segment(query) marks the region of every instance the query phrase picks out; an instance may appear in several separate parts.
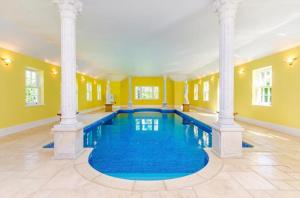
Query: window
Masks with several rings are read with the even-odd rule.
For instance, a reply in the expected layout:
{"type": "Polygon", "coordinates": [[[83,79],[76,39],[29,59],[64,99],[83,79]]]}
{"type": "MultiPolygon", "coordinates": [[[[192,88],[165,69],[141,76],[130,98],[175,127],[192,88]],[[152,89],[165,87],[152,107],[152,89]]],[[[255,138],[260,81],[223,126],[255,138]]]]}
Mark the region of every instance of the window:
{"type": "Polygon", "coordinates": [[[155,86],[139,86],[135,87],[135,99],[142,100],[155,100],[159,99],[159,87],[155,86]]]}
{"type": "Polygon", "coordinates": [[[88,101],[92,101],[92,83],[88,82],[86,84],[86,100],[88,101]]]}
{"type": "Polygon", "coordinates": [[[198,100],[198,84],[194,84],[194,100],[198,100]]]}
{"type": "Polygon", "coordinates": [[[209,101],[209,81],[204,81],[203,86],[203,101],[209,101]]]}
{"type": "Polygon", "coordinates": [[[25,101],[26,105],[39,105],[43,104],[43,73],[40,71],[33,69],[26,69],[25,72],[25,101]]]}
{"type": "Polygon", "coordinates": [[[253,71],[252,94],[252,104],[255,105],[270,106],[272,102],[272,66],[268,66],[270,67],[266,67],[259,69],[253,71]]]}
{"type": "Polygon", "coordinates": [[[101,100],[101,85],[99,84],[97,84],[97,100],[101,100]]]}

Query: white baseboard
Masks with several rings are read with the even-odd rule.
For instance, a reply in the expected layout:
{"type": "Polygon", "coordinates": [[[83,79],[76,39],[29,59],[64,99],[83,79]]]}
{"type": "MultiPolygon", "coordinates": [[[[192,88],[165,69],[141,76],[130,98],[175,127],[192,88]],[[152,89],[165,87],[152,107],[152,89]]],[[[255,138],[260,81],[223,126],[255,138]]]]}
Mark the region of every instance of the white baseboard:
{"type": "MultiPolygon", "coordinates": [[[[60,118],[57,115],[56,117],[48,118],[31,122],[26,123],[18,125],[10,126],[12,127],[2,128],[0,130],[0,137],[1,137],[16,133],[26,130],[44,125],[51,123],[53,123],[57,121],[59,121],[60,118]]],[[[91,112],[99,110],[105,107],[97,107],[95,108],[87,109],[80,112],[80,114],[88,113],[91,112]]]]}
{"type": "Polygon", "coordinates": [[[209,113],[216,114],[216,112],[210,109],[200,107],[194,106],[192,104],[191,108],[196,110],[199,111],[209,113]]]}
{"type": "Polygon", "coordinates": [[[29,129],[44,125],[58,121],[59,121],[59,117],[56,116],[56,117],[49,118],[36,121],[26,123],[9,127],[5,128],[1,128],[0,131],[0,137],[1,137],[16,133],[29,129]]]}
{"type": "Polygon", "coordinates": [[[258,120],[251,118],[244,117],[242,116],[238,116],[238,115],[234,117],[238,121],[239,121],[255,125],[268,129],[270,129],[276,131],[285,133],[291,135],[295,136],[300,137],[300,129],[298,128],[294,128],[283,125],[277,124],[272,123],[258,120]]]}
{"type": "MultiPolygon", "coordinates": [[[[162,108],[162,104],[160,105],[132,105],[132,108],[162,108]]],[[[124,105],[120,106],[114,106],[112,107],[126,108],[129,106],[127,105],[124,105]]]]}

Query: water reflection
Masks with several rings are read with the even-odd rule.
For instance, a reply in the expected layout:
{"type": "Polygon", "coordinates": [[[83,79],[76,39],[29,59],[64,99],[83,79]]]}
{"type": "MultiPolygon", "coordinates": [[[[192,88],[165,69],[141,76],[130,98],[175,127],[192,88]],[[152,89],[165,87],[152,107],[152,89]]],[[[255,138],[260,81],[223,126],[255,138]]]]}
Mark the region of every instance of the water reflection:
{"type": "Polygon", "coordinates": [[[94,130],[87,133],[84,133],[84,147],[93,148],[97,144],[98,140],[100,140],[102,136],[102,125],[97,126],[94,130]]]}
{"type": "Polygon", "coordinates": [[[190,124],[189,125],[185,125],[185,139],[188,144],[193,145],[198,145],[200,148],[211,147],[212,142],[211,141],[211,134],[194,125],[190,124]]]}
{"type": "Polygon", "coordinates": [[[157,119],[146,118],[144,119],[135,119],[135,127],[136,131],[158,131],[159,129],[159,120],[157,119]]]}
{"type": "Polygon", "coordinates": [[[169,142],[173,142],[173,144],[180,144],[182,143],[200,148],[211,147],[211,134],[205,131],[200,127],[196,126],[189,121],[180,117],[175,114],[166,113],[164,114],[142,114],[137,113],[133,114],[127,114],[123,113],[118,115],[114,118],[103,124],[91,129],[84,133],[84,146],[87,147],[95,148],[96,144],[100,142],[105,143],[111,143],[112,139],[116,140],[117,139],[121,141],[130,142],[136,139],[141,138],[145,141],[144,139],[151,137],[149,132],[155,133],[156,136],[152,136],[152,138],[156,138],[159,136],[163,136],[155,143],[162,141],[162,137],[167,138],[169,142]],[[144,134],[148,136],[139,136],[144,134]],[[147,134],[141,132],[148,132],[147,134]]]}

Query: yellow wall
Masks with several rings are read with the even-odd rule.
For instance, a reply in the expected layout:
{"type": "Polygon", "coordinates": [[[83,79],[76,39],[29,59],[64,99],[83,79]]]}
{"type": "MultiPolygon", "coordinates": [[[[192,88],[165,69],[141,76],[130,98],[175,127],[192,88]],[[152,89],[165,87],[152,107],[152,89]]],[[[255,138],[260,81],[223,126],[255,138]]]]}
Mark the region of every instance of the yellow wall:
{"type": "Polygon", "coordinates": [[[121,86],[121,82],[119,81],[111,81],[110,83],[111,89],[111,93],[113,94],[115,102],[115,105],[120,106],[121,96],[121,92],[120,90],[121,86]]]}
{"type": "Polygon", "coordinates": [[[80,111],[97,107],[102,106],[104,105],[105,101],[105,81],[99,80],[97,80],[88,76],[81,74],[77,74],[77,78],[78,94],[78,107],[79,111],[80,111]],[[93,100],[91,101],[87,101],[86,98],[86,94],[87,88],[86,90],[87,85],[86,87],[87,82],[92,83],[92,89],[93,93],[92,94],[93,100]],[[99,102],[97,99],[97,84],[100,84],[101,86],[101,99],[99,102]]]}
{"type": "Polygon", "coordinates": [[[194,106],[204,108],[210,110],[214,112],[218,111],[218,93],[219,79],[219,75],[217,74],[212,74],[199,79],[189,81],[189,96],[190,104],[194,106]],[[209,101],[204,101],[203,98],[203,82],[204,82],[207,81],[209,82],[209,101]],[[194,100],[194,85],[197,84],[198,84],[198,100],[194,100]]]}
{"type": "MultiPolygon", "coordinates": [[[[133,105],[162,105],[163,93],[163,77],[132,77],[132,99],[133,105]],[[159,88],[159,99],[157,100],[136,100],[135,97],[135,86],[158,86],[159,88]]],[[[128,83],[128,77],[120,82],[120,98],[121,96],[120,104],[124,106],[127,106],[128,102],[128,88],[129,90],[128,83]]],[[[168,105],[174,105],[174,81],[168,78],[167,81],[167,101],[168,105]]]]}
{"type": "Polygon", "coordinates": [[[182,81],[174,81],[174,92],[173,90],[174,98],[174,104],[175,106],[182,105],[184,101],[184,82],[182,81]]]}
{"type": "Polygon", "coordinates": [[[161,77],[133,77],[132,80],[133,100],[133,104],[136,105],[160,105],[162,104],[163,90],[163,78],[161,77]],[[159,88],[159,99],[157,100],[136,100],[135,97],[135,87],[137,86],[158,86],[159,88]]]}
{"type": "Polygon", "coordinates": [[[174,105],[174,90],[175,92],[174,87],[174,81],[172,79],[168,78],[167,81],[167,104],[171,106],[174,105]]]}
{"type": "MultiPolygon", "coordinates": [[[[1,61],[0,66],[0,128],[4,128],[24,123],[38,120],[53,117],[60,111],[60,67],[46,63],[43,61],[24,55],[0,48],[0,57],[7,57],[12,59],[14,61],[6,67],[1,61]],[[34,68],[43,71],[44,81],[44,105],[34,106],[25,106],[25,68],[28,67],[34,68]],[[52,75],[52,69],[56,69],[59,73],[56,75],[52,75]]],[[[79,82],[79,110],[95,107],[101,104],[101,101],[97,102],[96,99],[96,85],[93,86],[93,92],[94,102],[87,102],[85,98],[85,93],[81,90],[86,90],[86,86],[82,86],[79,82]]],[[[86,76],[87,80],[95,80],[86,76]]]]}
{"type": "MultiPolygon", "coordinates": [[[[286,125],[291,127],[300,128],[300,93],[299,89],[300,81],[300,61],[296,60],[295,64],[291,67],[284,61],[290,56],[300,57],[300,46],[292,49],[259,59],[237,67],[235,69],[235,112],[242,116],[269,122],[286,125]],[[273,66],[273,73],[272,106],[268,107],[256,106],[252,106],[252,70],[266,66],[273,66]],[[242,67],[246,71],[242,74],[238,73],[242,67]]],[[[13,60],[12,64],[6,66],[0,63],[0,128],[3,128],[24,123],[52,117],[56,115],[60,108],[60,67],[55,66],[34,58],[0,48],[0,57],[8,57],[13,60]],[[26,67],[30,67],[35,68],[44,72],[44,105],[27,107],[25,105],[25,80],[24,71],[26,67]],[[58,75],[53,75],[52,71],[54,69],[58,70],[58,75]]],[[[193,81],[189,81],[189,98],[192,105],[216,111],[218,106],[218,89],[219,79],[218,74],[213,74],[193,81]],[[210,100],[207,102],[203,101],[203,82],[207,80],[210,82],[210,100]],[[199,98],[196,102],[193,98],[194,83],[199,83],[199,98]]],[[[133,105],[161,105],[163,94],[163,77],[133,77],[132,82],[133,105]],[[158,86],[160,91],[158,100],[135,100],[134,86],[158,86]]],[[[85,75],[77,74],[79,111],[100,106],[105,103],[105,95],[106,81],[97,80],[85,75]],[[92,82],[93,88],[93,102],[86,101],[86,82],[92,82]],[[97,101],[96,86],[99,82],[102,86],[102,101],[97,101]]],[[[167,83],[168,105],[181,105],[183,102],[184,82],[179,82],[168,79],[167,83]]],[[[128,79],[124,79],[123,81],[111,81],[111,89],[116,101],[116,105],[127,105],[128,101],[128,79]]]]}
{"type": "Polygon", "coordinates": [[[121,91],[120,89],[121,97],[121,105],[123,106],[127,106],[128,104],[128,88],[129,90],[128,83],[128,78],[127,78],[123,80],[122,79],[120,87],[121,91]]]}
{"type": "Polygon", "coordinates": [[[239,115],[259,120],[280,124],[286,125],[291,127],[300,128],[300,88],[299,90],[300,82],[300,61],[296,60],[294,65],[291,67],[284,61],[290,56],[300,57],[300,46],[292,49],[259,59],[240,66],[235,68],[235,110],[239,115]],[[252,71],[258,68],[265,67],[268,66],[272,66],[273,79],[272,88],[272,106],[268,107],[258,106],[252,106],[252,71]],[[244,74],[238,74],[241,67],[245,70],[244,74]]]}
{"type": "MultiPolygon", "coordinates": [[[[288,65],[285,61],[289,56],[300,57],[300,46],[292,49],[255,60],[246,64],[235,67],[235,95],[234,99],[235,111],[238,115],[258,120],[289,126],[289,127],[300,128],[300,93],[299,89],[300,81],[300,60],[296,61],[292,67],[288,65]],[[261,106],[256,106],[252,105],[252,70],[267,66],[272,66],[273,72],[272,99],[272,106],[267,107],[261,106]],[[244,71],[244,74],[240,74],[241,67],[244,71]]],[[[192,84],[200,80],[202,84],[206,80],[211,79],[211,75],[194,81],[189,81],[189,96],[191,104],[200,107],[215,111],[217,110],[217,102],[218,78],[218,74],[214,74],[214,81],[210,81],[210,102],[204,102],[202,93],[203,85],[199,86],[199,101],[193,101],[193,88],[192,84]]]]}

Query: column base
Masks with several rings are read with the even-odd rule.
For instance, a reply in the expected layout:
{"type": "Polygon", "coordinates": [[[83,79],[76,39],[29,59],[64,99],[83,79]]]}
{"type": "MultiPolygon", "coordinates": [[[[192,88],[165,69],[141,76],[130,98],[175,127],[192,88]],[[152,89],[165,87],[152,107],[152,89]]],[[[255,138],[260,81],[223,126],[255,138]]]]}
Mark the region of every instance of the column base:
{"type": "Polygon", "coordinates": [[[76,158],[82,153],[83,149],[83,125],[80,123],[78,123],[74,125],[55,125],[52,130],[54,133],[54,159],[74,159],[76,158]]]}
{"type": "Polygon", "coordinates": [[[181,105],[183,106],[183,112],[189,112],[190,110],[190,104],[185,104],[181,105]]]}
{"type": "Polygon", "coordinates": [[[213,128],[212,132],[212,151],[218,156],[222,158],[238,158],[242,156],[242,134],[244,130],[242,127],[237,124],[229,125],[221,125],[217,123],[211,127],[213,128]]]}
{"type": "Polygon", "coordinates": [[[128,108],[131,109],[132,109],[133,105],[132,102],[129,102],[128,104],[128,108]]]}
{"type": "Polygon", "coordinates": [[[167,108],[167,103],[163,103],[162,106],[163,108],[167,108]]]}

